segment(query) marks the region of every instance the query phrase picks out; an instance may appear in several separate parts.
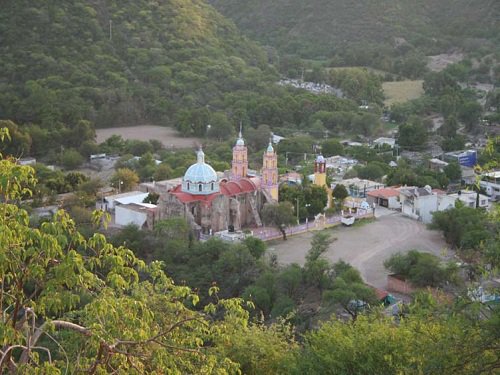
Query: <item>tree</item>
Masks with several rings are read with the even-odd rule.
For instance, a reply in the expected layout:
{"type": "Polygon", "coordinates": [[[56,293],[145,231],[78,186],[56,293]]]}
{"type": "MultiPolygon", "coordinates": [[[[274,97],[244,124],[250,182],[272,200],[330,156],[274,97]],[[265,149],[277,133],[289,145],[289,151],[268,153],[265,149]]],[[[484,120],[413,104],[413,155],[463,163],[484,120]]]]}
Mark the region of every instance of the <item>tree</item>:
{"type": "MultiPolygon", "coordinates": [[[[229,357],[243,359],[245,352],[240,348],[229,350],[228,338],[239,329],[258,341],[267,342],[275,350],[259,355],[269,369],[281,365],[275,362],[286,356],[292,337],[282,331],[261,326],[256,330],[248,321],[248,312],[243,309],[243,300],[223,300],[216,297],[218,290],[214,286],[210,292],[215,299],[204,308],[203,313],[185,307],[196,303],[199,297],[189,287],[175,285],[163,272],[159,262],[146,264],[124,247],[116,247],[106,241],[102,234],[96,233],[86,240],[75,228],[74,223],[62,209],[49,221],[36,228],[29,227],[27,212],[12,204],[27,192],[26,187],[35,184],[34,170],[30,167],[20,166],[0,157],[0,173],[6,180],[0,184],[0,258],[0,278],[2,285],[0,300],[2,315],[2,352],[0,358],[0,372],[45,373],[59,373],[64,371],[91,374],[113,372],[138,374],[159,372],[188,373],[236,373],[240,365],[229,357]]],[[[95,224],[103,222],[102,214],[94,213],[93,218],[95,224]]]]}
{"type": "Polygon", "coordinates": [[[342,155],[344,151],[344,147],[343,146],[339,141],[333,140],[328,140],[323,142],[321,146],[321,150],[324,155],[342,155]]]}
{"type": "Polygon", "coordinates": [[[306,256],[306,261],[304,267],[304,280],[310,285],[320,288],[320,290],[327,287],[329,281],[329,272],[331,268],[330,262],[321,256],[327,251],[329,246],[335,239],[332,239],[328,233],[320,232],[315,233],[311,242],[311,247],[306,256]]]}
{"type": "Polygon", "coordinates": [[[461,108],[459,112],[459,116],[460,120],[464,122],[467,131],[473,131],[478,122],[483,109],[481,105],[476,101],[469,101],[464,104],[461,108]]]}
{"type": "Polygon", "coordinates": [[[399,130],[398,144],[402,147],[411,150],[421,150],[421,147],[427,143],[428,135],[427,129],[421,120],[413,116],[412,115],[406,124],[400,125],[399,130]]]}
{"type": "Polygon", "coordinates": [[[343,184],[337,184],[333,190],[333,197],[335,201],[335,205],[339,208],[341,207],[344,200],[346,198],[350,195],[349,194],[346,188],[343,184]]]}
{"type": "Polygon", "coordinates": [[[335,272],[335,276],[331,290],[326,291],[324,295],[324,299],[331,303],[339,304],[346,312],[350,314],[353,320],[356,320],[360,312],[364,311],[371,305],[375,304],[377,302],[373,289],[364,284],[359,271],[343,261],[340,261],[332,266],[335,272]]]}
{"type": "Polygon", "coordinates": [[[460,165],[456,162],[452,162],[443,168],[444,172],[448,178],[452,181],[460,181],[462,176],[462,171],[460,165]]]}
{"type": "Polygon", "coordinates": [[[135,172],[128,168],[119,168],[111,178],[111,184],[116,187],[120,191],[129,191],[136,186],[139,182],[139,177],[135,172]]]}
{"type": "Polygon", "coordinates": [[[440,285],[446,281],[453,281],[455,269],[453,268],[442,266],[440,260],[432,254],[419,252],[415,250],[411,250],[406,254],[398,253],[393,255],[384,262],[384,266],[393,273],[401,276],[408,280],[417,286],[430,286],[435,287],[440,285]]]}
{"type": "Polygon", "coordinates": [[[61,157],[61,163],[64,167],[65,169],[69,170],[74,169],[78,167],[82,164],[84,160],[82,156],[77,150],[73,149],[65,149],[62,154],[61,157]]]}
{"type": "Polygon", "coordinates": [[[280,202],[276,204],[272,204],[268,203],[264,205],[263,209],[261,214],[263,222],[267,225],[274,226],[278,228],[281,232],[283,236],[283,240],[286,240],[286,236],[285,227],[295,223],[296,219],[294,213],[294,209],[293,205],[289,202],[280,202]]]}

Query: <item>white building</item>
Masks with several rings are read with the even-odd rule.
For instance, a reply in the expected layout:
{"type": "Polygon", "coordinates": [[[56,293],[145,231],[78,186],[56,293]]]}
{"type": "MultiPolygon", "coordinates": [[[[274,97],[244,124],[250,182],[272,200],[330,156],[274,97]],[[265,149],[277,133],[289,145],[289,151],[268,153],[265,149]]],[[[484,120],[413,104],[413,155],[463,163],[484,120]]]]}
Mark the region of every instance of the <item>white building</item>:
{"type": "Polygon", "coordinates": [[[398,209],[401,207],[400,198],[400,193],[398,189],[390,188],[383,188],[368,192],[367,196],[368,196],[367,200],[369,204],[373,207],[374,204],[391,209],[398,209]]]}
{"type": "Polygon", "coordinates": [[[396,143],[396,139],[392,138],[385,137],[381,137],[379,138],[378,138],[373,141],[373,145],[379,147],[386,145],[391,146],[389,147],[394,148],[396,143]]]}
{"type": "Polygon", "coordinates": [[[432,213],[438,211],[442,211],[446,209],[454,207],[454,202],[452,199],[444,198],[448,196],[441,194],[439,195],[432,191],[431,187],[427,185],[428,186],[422,188],[416,187],[403,187],[399,189],[399,199],[401,203],[401,211],[404,215],[416,220],[421,221],[427,224],[432,221],[432,213]]]}
{"type": "Polygon", "coordinates": [[[141,228],[145,227],[152,228],[154,223],[154,216],[156,208],[156,205],[147,203],[139,203],[132,203],[115,206],[115,224],[120,226],[124,226],[128,225],[133,224],[141,228]]]}
{"type": "Polygon", "coordinates": [[[36,163],[36,158],[30,157],[25,157],[27,158],[22,158],[18,159],[17,164],[24,166],[33,165],[37,164],[36,163]]]}
{"type": "MultiPolygon", "coordinates": [[[[435,189],[434,191],[428,186],[423,188],[411,187],[406,187],[400,188],[400,197],[402,214],[425,223],[430,223],[432,220],[432,213],[438,211],[443,211],[454,208],[457,200],[462,201],[466,206],[474,208],[476,205],[476,192],[468,191],[452,194],[444,194],[444,192],[438,193],[435,189]]],[[[489,202],[485,195],[479,194],[479,208],[489,208],[489,202]]]]}
{"type": "Polygon", "coordinates": [[[486,173],[481,176],[480,186],[484,189],[486,194],[494,201],[500,200],[500,171],[496,171],[494,172],[486,173]]]}
{"type": "MultiPolygon", "coordinates": [[[[450,197],[452,197],[456,200],[461,200],[466,206],[474,208],[476,205],[477,193],[473,191],[463,191],[456,193],[447,195],[450,197]]],[[[489,200],[487,196],[479,193],[479,202],[478,207],[487,209],[489,206],[489,200]]]]}
{"type": "MultiPolygon", "coordinates": [[[[341,184],[345,186],[350,196],[356,198],[366,198],[368,193],[371,191],[379,189],[384,188],[384,184],[369,180],[361,179],[357,178],[346,179],[339,182],[341,184]]],[[[332,185],[332,190],[334,187],[332,185]]]]}
{"type": "Polygon", "coordinates": [[[120,194],[107,196],[98,201],[96,205],[96,209],[101,209],[105,211],[114,210],[116,206],[134,203],[142,203],[144,199],[148,196],[148,194],[140,191],[132,191],[130,192],[122,193],[120,194]]]}

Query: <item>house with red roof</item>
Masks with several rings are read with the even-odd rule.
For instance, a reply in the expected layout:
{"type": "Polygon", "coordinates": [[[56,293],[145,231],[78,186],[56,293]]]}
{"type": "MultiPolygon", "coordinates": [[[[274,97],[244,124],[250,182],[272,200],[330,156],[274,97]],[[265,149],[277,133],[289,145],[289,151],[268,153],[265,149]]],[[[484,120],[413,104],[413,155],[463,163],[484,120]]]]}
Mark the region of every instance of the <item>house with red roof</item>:
{"type": "Polygon", "coordinates": [[[391,209],[401,209],[400,199],[399,198],[400,194],[399,189],[388,187],[389,188],[384,188],[371,191],[367,193],[367,200],[370,206],[374,207],[374,205],[379,206],[385,207],[391,209]]]}

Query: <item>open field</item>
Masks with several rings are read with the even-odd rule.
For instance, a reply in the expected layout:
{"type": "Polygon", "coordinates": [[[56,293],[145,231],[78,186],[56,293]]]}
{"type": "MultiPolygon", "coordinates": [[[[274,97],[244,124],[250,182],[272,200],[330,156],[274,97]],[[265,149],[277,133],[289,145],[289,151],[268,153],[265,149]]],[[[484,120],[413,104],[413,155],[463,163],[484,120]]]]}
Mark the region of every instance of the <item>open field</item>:
{"type": "Polygon", "coordinates": [[[360,69],[368,71],[368,72],[376,74],[383,77],[388,74],[388,72],[370,67],[362,66],[350,66],[346,67],[336,67],[326,68],[327,71],[333,71],[331,70],[338,71],[347,71],[351,69],[360,69]]]}
{"type": "Polygon", "coordinates": [[[384,82],[382,86],[386,100],[384,101],[385,105],[389,106],[395,103],[399,103],[418,98],[424,93],[423,86],[423,80],[404,80],[406,81],[384,82]]]}
{"type": "MultiPolygon", "coordinates": [[[[336,262],[341,259],[349,263],[360,271],[365,282],[379,288],[385,289],[387,273],[382,263],[393,254],[399,252],[406,252],[412,249],[433,253],[438,256],[443,256],[443,250],[448,248],[440,232],[428,230],[424,224],[405,217],[398,213],[391,213],[380,217],[374,221],[365,225],[349,227],[337,227],[327,230],[335,240],[330,246],[324,257],[332,262],[336,262]]],[[[310,243],[313,236],[312,231],[290,238],[286,241],[280,241],[271,246],[270,252],[278,255],[278,262],[282,264],[297,263],[303,265],[305,261],[305,256],[310,247],[310,243]]],[[[452,256],[450,251],[447,256],[452,256]]]]}
{"type": "Polygon", "coordinates": [[[121,135],[126,140],[135,140],[148,141],[154,139],[162,142],[165,147],[169,149],[176,148],[190,148],[197,144],[201,143],[200,139],[189,137],[181,137],[178,132],[174,129],[167,127],[152,125],[140,125],[136,126],[108,128],[96,130],[97,142],[100,143],[104,141],[112,135],[121,135]]]}

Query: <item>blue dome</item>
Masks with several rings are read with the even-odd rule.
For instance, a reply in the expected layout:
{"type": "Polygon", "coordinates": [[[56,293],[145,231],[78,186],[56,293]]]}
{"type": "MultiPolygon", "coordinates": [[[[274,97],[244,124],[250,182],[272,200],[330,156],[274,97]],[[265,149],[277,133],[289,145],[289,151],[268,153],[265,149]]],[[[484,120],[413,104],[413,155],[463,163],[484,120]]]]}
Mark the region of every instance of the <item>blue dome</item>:
{"type": "Polygon", "coordinates": [[[325,161],[324,157],[321,154],[317,156],[316,161],[318,163],[324,163],[325,161]]]}
{"type": "Polygon", "coordinates": [[[205,163],[203,151],[199,150],[197,154],[197,162],[189,167],[184,176],[182,182],[182,191],[193,194],[210,194],[219,191],[219,186],[217,173],[215,171],[211,166],[205,163]]]}
{"type": "Polygon", "coordinates": [[[272,143],[270,142],[267,149],[267,152],[270,153],[274,152],[274,150],[272,146],[272,143]]]}
{"type": "Polygon", "coordinates": [[[184,176],[184,181],[187,181],[195,183],[206,183],[213,182],[217,181],[217,175],[214,169],[210,165],[206,164],[200,164],[196,163],[196,164],[190,166],[186,172],[184,176]]]}
{"type": "Polygon", "coordinates": [[[237,146],[244,146],[245,144],[243,139],[241,138],[239,138],[236,143],[237,146]]]}

